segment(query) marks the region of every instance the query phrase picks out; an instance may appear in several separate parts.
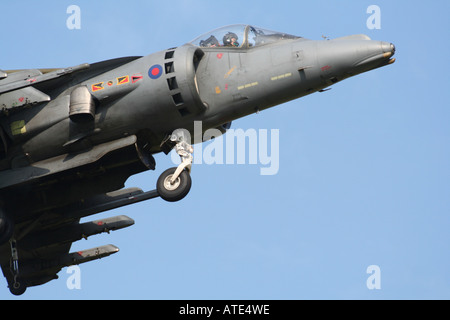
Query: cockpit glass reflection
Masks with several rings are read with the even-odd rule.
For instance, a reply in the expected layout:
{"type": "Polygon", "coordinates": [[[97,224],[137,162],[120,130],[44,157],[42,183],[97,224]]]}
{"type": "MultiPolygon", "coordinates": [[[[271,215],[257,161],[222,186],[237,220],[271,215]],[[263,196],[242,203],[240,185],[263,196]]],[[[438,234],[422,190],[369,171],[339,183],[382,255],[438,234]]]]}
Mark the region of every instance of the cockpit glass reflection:
{"type": "Polygon", "coordinates": [[[245,37],[246,25],[233,25],[214,30],[208,33],[197,38],[191,42],[194,45],[202,47],[223,47],[238,48],[242,47],[245,43],[245,37]]]}
{"type": "Polygon", "coordinates": [[[199,37],[192,41],[191,44],[197,46],[205,48],[225,47],[232,48],[251,48],[284,40],[293,39],[298,39],[299,37],[278,32],[262,29],[247,25],[231,25],[214,30],[199,37]]]}
{"type": "Polygon", "coordinates": [[[298,39],[299,37],[283,33],[262,29],[249,26],[248,37],[248,41],[249,47],[253,47],[271,43],[277,42],[281,40],[298,39]]]}

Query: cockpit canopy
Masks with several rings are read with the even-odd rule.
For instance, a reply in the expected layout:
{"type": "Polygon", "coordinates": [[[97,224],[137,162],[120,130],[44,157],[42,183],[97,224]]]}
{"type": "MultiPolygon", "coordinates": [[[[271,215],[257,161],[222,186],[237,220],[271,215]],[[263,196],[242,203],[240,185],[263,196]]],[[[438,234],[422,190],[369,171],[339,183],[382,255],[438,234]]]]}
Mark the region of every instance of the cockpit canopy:
{"type": "Polygon", "coordinates": [[[299,39],[300,37],[278,32],[263,29],[247,25],[238,24],[223,27],[204,34],[191,41],[190,44],[201,47],[218,47],[241,48],[250,48],[259,46],[284,40],[295,39],[299,39]]]}

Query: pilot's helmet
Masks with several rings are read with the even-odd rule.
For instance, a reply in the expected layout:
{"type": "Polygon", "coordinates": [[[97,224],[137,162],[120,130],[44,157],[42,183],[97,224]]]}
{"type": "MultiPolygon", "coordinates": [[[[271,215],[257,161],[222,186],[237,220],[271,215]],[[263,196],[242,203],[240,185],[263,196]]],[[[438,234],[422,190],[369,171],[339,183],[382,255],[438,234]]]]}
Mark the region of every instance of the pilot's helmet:
{"type": "MultiPolygon", "coordinates": [[[[225,46],[232,46],[232,40],[234,37],[234,39],[238,40],[238,36],[234,33],[232,32],[228,32],[223,38],[224,47],[225,46]]],[[[236,44],[235,45],[238,43],[236,41],[236,44]]]]}

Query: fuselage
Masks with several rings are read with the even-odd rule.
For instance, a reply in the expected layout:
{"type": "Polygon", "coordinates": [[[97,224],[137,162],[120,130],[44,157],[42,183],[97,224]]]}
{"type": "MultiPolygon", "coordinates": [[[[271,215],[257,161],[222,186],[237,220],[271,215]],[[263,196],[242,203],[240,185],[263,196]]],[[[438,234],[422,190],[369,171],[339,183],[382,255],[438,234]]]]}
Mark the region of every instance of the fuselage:
{"type": "Polygon", "coordinates": [[[238,46],[226,46],[220,43],[214,45],[206,44],[201,37],[180,47],[162,51],[137,59],[113,69],[85,79],[76,77],[70,82],[52,92],[51,101],[17,113],[2,121],[3,127],[13,142],[7,161],[2,162],[3,166],[19,167],[73,151],[81,151],[85,148],[129,135],[142,135],[152,146],[152,152],[159,152],[159,145],[163,138],[177,128],[184,128],[193,132],[193,121],[202,121],[204,130],[221,126],[246,115],[316,92],[344,79],[391,63],[395,48],[391,43],[370,40],[365,36],[352,36],[331,40],[316,41],[279,33],[272,33],[249,26],[238,25],[221,28],[205,35],[224,34],[225,30],[240,30],[240,42],[238,46]],[[71,95],[76,87],[85,87],[92,97],[94,109],[92,113],[93,120],[75,124],[69,115],[72,111],[71,95]],[[14,130],[14,126],[22,122],[24,126],[22,131],[14,130]]]}

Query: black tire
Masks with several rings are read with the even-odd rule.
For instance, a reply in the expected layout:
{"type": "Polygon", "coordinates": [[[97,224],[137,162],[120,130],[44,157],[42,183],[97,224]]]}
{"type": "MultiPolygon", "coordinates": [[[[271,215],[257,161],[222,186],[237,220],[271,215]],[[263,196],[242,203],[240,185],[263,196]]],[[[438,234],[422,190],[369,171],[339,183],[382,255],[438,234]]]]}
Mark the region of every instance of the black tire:
{"type": "Polygon", "coordinates": [[[21,281],[19,278],[18,281],[14,283],[10,284],[9,288],[11,293],[14,295],[19,296],[25,293],[27,287],[24,281],[21,281]]]}
{"type": "Polygon", "coordinates": [[[175,172],[177,168],[176,167],[170,168],[163,172],[158,179],[157,184],[157,190],[161,198],[167,201],[172,202],[178,201],[184,198],[189,192],[191,187],[192,181],[189,173],[185,170],[183,170],[173,185],[170,185],[169,181],[175,172]]]}

